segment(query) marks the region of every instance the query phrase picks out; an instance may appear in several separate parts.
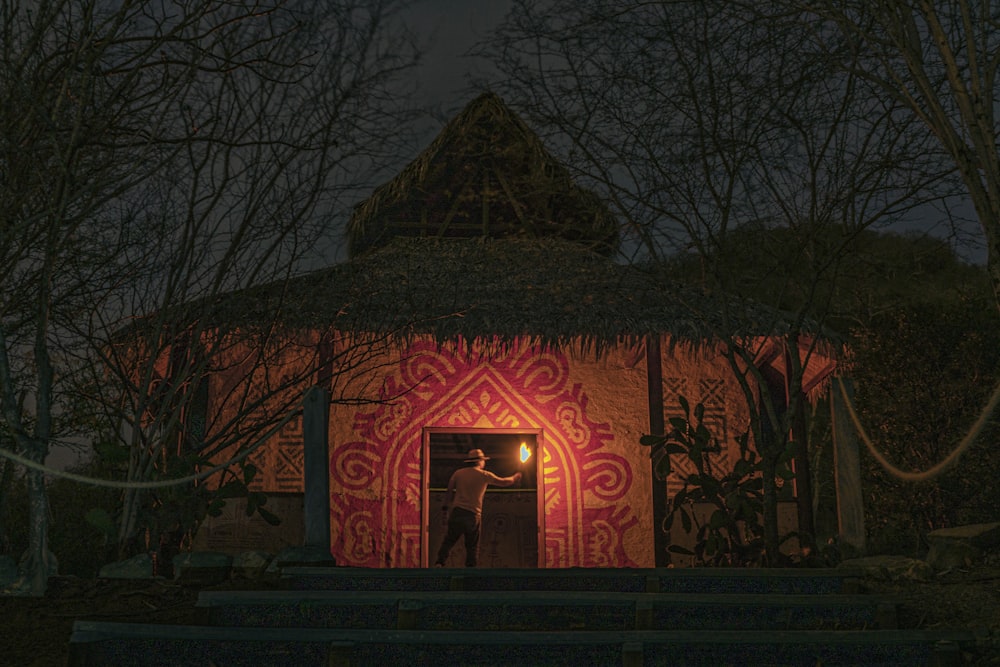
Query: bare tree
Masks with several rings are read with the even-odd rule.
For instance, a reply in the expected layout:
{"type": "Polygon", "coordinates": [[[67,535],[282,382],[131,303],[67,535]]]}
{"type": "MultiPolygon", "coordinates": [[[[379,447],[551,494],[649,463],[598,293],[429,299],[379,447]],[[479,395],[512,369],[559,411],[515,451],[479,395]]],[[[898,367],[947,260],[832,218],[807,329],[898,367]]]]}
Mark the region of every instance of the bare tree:
{"type": "Polygon", "coordinates": [[[987,0],[884,0],[880,2],[809,0],[793,4],[848,42],[859,57],[850,63],[854,74],[870,82],[874,91],[890,102],[903,108],[921,122],[936,142],[936,149],[946,157],[963,186],[962,196],[970,201],[986,241],[988,269],[997,303],[1000,308],[1000,114],[1000,95],[997,78],[1000,73],[1000,8],[987,0]]]}
{"type": "MultiPolygon", "coordinates": [[[[583,178],[610,199],[632,240],[635,254],[670,265],[685,257],[690,279],[702,283],[709,294],[726,295],[722,313],[706,311],[705,304],[691,304],[692,312],[713,327],[741,384],[750,413],[754,440],[764,459],[764,523],[767,553],[778,553],[775,475],[777,462],[799,446],[805,429],[793,426],[801,414],[803,370],[815,348],[830,298],[826,286],[834,284],[840,260],[860,230],[891,222],[934,193],[929,188],[943,177],[941,168],[925,156],[925,143],[896,106],[873,96],[866,80],[839,65],[856,57],[845,40],[803,26],[802,15],[770,3],[696,2],[555,2],[519,2],[500,31],[483,48],[507,77],[500,87],[540,125],[551,129],[551,138],[583,178]],[[770,387],[757,362],[768,337],[752,337],[738,327],[761,301],[784,310],[779,320],[760,312],[759,331],[785,335],[788,370],[786,387],[770,387]],[[788,229],[797,238],[793,252],[759,253],[756,277],[733,270],[734,259],[746,251],[744,230],[788,229]],[[810,266],[806,283],[790,266],[810,266]],[[767,277],[767,293],[754,288],[767,277]]],[[[799,452],[799,475],[807,482],[806,457],[799,452]]],[[[803,525],[803,542],[810,543],[811,526],[803,525]]]]}
{"type": "MultiPolygon", "coordinates": [[[[396,19],[396,1],[214,2],[163,3],[48,0],[3,0],[0,10],[0,220],[0,424],[25,459],[42,464],[53,445],[79,436],[70,417],[89,411],[132,424],[128,480],[145,480],[189,423],[205,373],[233,360],[237,332],[260,344],[255,357],[242,357],[248,379],[287,343],[265,320],[282,316],[278,311],[259,314],[254,326],[227,329],[214,314],[230,292],[258,284],[282,282],[301,270],[312,249],[339,217],[345,195],[367,181],[394,151],[408,116],[400,77],[418,56],[411,39],[396,19]],[[125,338],[146,347],[121,358],[125,338]]],[[[30,543],[22,562],[23,588],[40,595],[56,565],[47,545],[48,511],[42,472],[29,469],[30,543]]],[[[217,446],[232,445],[275,420],[293,404],[287,393],[303,383],[300,375],[275,386],[243,384],[244,408],[274,396],[260,421],[213,425],[217,446]]],[[[135,524],[126,517],[120,539],[127,539],[135,524]]]]}

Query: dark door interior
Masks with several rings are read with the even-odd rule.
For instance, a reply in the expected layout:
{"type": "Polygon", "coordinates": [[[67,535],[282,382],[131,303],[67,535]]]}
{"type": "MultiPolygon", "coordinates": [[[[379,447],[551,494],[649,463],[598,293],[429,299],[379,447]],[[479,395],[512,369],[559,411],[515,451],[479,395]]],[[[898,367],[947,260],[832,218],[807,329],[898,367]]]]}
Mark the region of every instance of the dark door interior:
{"type": "MultiPolygon", "coordinates": [[[[500,433],[485,431],[449,432],[429,433],[429,448],[427,537],[428,561],[432,561],[444,537],[445,520],[442,508],[449,478],[456,468],[462,467],[470,449],[479,448],[491,459],[486,462],[486,469],[501,477],[510,476],[519,471],[523,474],[520,483],[509,487],[489,486],[484,499],[478,563],[480,567],[506,568],[511,567],[537,567],[539,563],[538,539],[537,438],[535,433],[500,433]]],[[[446,562],[447,567],[462,567],[465,561],[464,543],[461,539],[452,549],[446,562]]]]}

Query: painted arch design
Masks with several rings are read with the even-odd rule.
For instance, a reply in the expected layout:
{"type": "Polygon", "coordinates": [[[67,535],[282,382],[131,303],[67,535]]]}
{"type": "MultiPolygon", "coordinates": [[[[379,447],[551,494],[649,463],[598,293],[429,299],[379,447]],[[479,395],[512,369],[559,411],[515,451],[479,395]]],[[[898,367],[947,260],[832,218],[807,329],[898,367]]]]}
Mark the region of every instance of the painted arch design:
{"type": "Polygon", "coordinates": [[[356,440],[335,446],[330,454],[332,547],[335,557],[346,565],[372,567],[416,567],[420,565],[422,469],[422,435],[424,427],[497,428],[540,428],[544,435],[543,469],[545,565],[549,567],[635,567],[625,550],[622,536],[639,522],[633,510],[624,500],[634,478],[629,460],[607,450],[612,437],[609,425],[593,421],[587,413],[588,398],[580,385],[570,382],[570,364],[564,354],[522,345],[488,359],[471,358],[463,349],[441,349],[431,342],[417,342],[406,350],[397,368],[386,379],[384,395],[399,398],[355,414],[353,428],[356,440]]]}

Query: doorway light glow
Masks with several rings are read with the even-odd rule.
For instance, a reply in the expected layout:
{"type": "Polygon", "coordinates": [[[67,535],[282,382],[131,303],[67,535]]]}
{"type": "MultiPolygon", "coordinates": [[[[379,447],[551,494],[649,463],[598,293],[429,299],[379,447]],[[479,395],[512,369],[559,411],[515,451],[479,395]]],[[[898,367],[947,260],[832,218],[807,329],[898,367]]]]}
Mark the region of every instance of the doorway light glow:
{"type": "Polygon", "coordinates": [[[519,459],[521,463],[526,462],[531,456],[531,451],[523,441],[520,445],[519,455],[519,459]]]}

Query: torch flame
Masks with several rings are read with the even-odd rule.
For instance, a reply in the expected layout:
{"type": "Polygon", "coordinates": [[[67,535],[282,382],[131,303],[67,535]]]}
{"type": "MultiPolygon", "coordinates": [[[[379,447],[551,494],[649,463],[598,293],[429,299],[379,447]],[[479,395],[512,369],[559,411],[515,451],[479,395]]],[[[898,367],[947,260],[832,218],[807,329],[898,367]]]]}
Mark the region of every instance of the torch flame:
{"type": "Polygon", "coordinates": [[[531,451],[523,441],[520,445],[519,456],[521,464],[525,462],[531,457],[531,451]]]}

